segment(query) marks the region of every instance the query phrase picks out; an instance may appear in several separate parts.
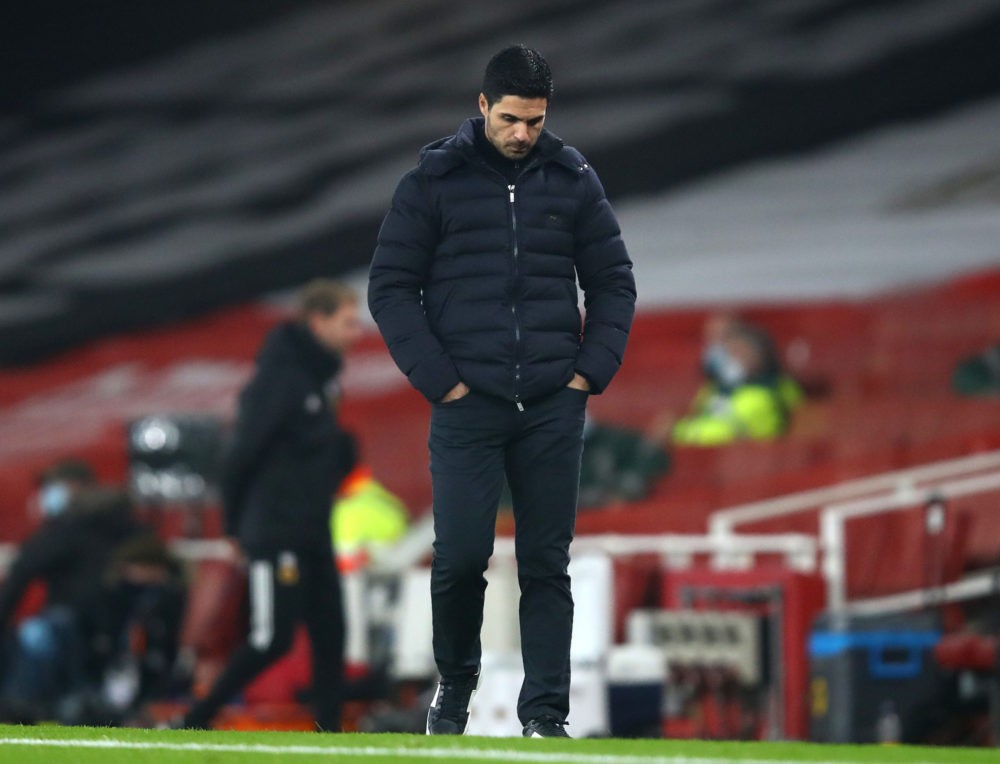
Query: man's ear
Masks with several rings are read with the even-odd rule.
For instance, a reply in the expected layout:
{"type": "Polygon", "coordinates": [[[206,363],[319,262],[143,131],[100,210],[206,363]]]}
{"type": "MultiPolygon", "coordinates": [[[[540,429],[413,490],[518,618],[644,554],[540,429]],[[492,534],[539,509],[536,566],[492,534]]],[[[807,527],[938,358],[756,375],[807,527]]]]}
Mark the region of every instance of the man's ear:
{"type": "Polygon", "coordinates": [[[484,118],[488,118],[489,108],[488,101],[484,93],[480,93],[478,101],[480,110],[484,118]]]}

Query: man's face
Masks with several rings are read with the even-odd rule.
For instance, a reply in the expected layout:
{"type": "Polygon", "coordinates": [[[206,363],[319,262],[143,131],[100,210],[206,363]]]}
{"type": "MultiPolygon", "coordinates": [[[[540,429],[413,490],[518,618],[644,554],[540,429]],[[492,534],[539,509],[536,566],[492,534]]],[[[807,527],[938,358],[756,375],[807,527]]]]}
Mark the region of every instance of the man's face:
{"type": "Polygon", "coordinates": [[[347,352],[350,348],[361,336],[362,330],[357,303],[349,302],[341,305],[337,310],[330,314],[314,313],[308,317],[308,325],[317,340],[327,349],[341,354],[347,352]]]}
{"type": "Polygon", "coordinates": [[[526,157],[534,147],[543,127],[548,101],[544,98],[524,98],[517,96],[505,95],[489,106],[484,94],[479,95],[479,107],[485,119],[485,132],[488,139],[501,154],[510,160],[518,161],[526,157]]]}

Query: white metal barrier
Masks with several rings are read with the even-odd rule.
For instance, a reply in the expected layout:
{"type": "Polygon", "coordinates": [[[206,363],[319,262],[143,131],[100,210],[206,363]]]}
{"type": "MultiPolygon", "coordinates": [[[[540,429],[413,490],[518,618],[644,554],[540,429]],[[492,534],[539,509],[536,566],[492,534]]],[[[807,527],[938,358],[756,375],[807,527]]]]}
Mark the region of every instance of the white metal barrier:
{"type": "MultiPolygon", "coordinates": [[[[847,601],[844,523],[851,518],[900,510],[926,503],[935,496],[947,499],[1000,488],[1000,450],[888,473],[718,511],[711,516],[709,534],[603,535],[583,535],[576,538],[571,549],[574,556],[600,552],[612,558],[642,554],[656,554],[667,568],[688,568],[696,555],[710,555],[714,569],[746,569],[753,566],[756,554],[782,555],[788,568],[805,573],[821,569],[827,584],[827,607],[838,612],[854,606],[847,601]],[[735,534],[737,526],[817,510],[820,514],[820,537],[799,533],[735,534]]],[[[185,560],[234,559],[232,546],[224,540],[175,540],[170,547],[185,560]]],[[[901,607],[900,603],[919,602],[927,593],[910,592],[857,604],[859,608],[901,607]]],[[[515,557],[514,539],[505,537],[496,539],[494,557],[497,563],[510,563],[515,557]]],[[[407,567],[429,550],[430,533],[429,522],[413,542],[416,552],[405,555],[407,567]]],[[[995,577],[975,578],[979,583],[962,588],[957,583],[944,590],[957,596],[968,596],[966,590],[980,592],[995,577]]],[[[0,544],[0,576],[16,556],[17,544],[0,544]]]]}
{"type": "Polygon", "coordinates": [[[895,594],[845,602],[841,612],[845,615],[881,615],[918,609],[932,604],[936,605],[986,597],[1000,595],[1000,567],[971,574],[961,580],[945,584],[932,590],[924,589],[912,590],[895,594]]]}
{"type": "Polygon", "coordinates": [[[785,517],[807,511],[813,511],[830,504],[874,496],[889,496],[908,497],[917,489],[933,483],[987,471],[1000,469],[1000,450],[997,450],[867,477],[820,488],[729,508],[718,510],[709,517],[709,531],[711,535],[730,535],[741,525],[785,517]]]}
{"type": "Polygon", "coordinates": [[[869,497],[853,501],[829,505],[822,510],[820,516],[820,538],[823,555],[822,568],[827,587],[827,607],[834,612],[843,610],[847,604],[846,581],[846,556],[845,523],[850,519],[908,509],[928,503],[937,498],[945,500],[993,490],[1000,490],[1000,471],[946,482],[920,490],[914,488],[888,496],[869,497]]]}
{"type": "MultiPolygon", "coordinates": [[[[781,554],[790,568],[802,572],[814,572],[818,565],[818,542],[812,535],[790,533],[785,534],[738,534],[724,535],[683,534],[627,535],[607,534],[581,535],[574,540],[571,551],[574,556],[595,552],[617,557],[645,554],[658,554],[666,567],[679,568],[690,567],[696,554],[712,555],[711,563],[718,569],[745,569],[752,566],[756,554],[781,554]]],[[[499,538],[495,543],[494,557],[514,558],[514,540],[509,538],[499,538]]]]}

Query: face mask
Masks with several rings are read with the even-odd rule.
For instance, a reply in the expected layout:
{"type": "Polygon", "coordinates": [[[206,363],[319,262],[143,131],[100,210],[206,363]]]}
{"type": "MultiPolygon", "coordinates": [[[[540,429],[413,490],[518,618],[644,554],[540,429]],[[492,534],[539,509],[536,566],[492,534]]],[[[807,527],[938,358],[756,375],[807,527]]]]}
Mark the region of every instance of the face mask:
{"type": "Polygon", "coordinates": [[[727,356],[725,349],[720,343],[712,343],[705,348],[701,358],[703,373],[712,380],[718,380],[721,372],[721,367],[725,361],[727,356]]]}
{"type": "Polygon", "coordinates": [[[58,482],[46,484],[40,491],[39,498],[39,505],[45,517],[53,517],[58,515],[65,511],[69,503],[70,495],[69,490],[65,484],[58,482]]]}
{"type": "Polygon", "coordinates": [[[724,357],[721,362],[718,371],[718,380],[721,385],[727,388],[733,388],[744,382],[746,378],[746,370],[743,364],[737,359],[724,352],[724,357]]]}

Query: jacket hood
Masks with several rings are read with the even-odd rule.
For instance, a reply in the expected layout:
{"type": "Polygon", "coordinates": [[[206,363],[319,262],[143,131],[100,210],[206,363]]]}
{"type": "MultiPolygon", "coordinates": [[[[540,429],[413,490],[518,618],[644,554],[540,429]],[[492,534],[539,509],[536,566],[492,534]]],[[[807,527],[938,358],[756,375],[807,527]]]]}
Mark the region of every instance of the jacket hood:
{"type": "Polygon", "coordinates": [[[267,336],[257,357],[257,366],[288,365],[302,366],[319,381],[324,382],[337,374],[343,364],[340,355],[323,347],[315,338],[310,330],[299,322],[289,321],[274,328],[267,336]]]}
{"type": "MultiPolygon", "coordinates": [[[[419,154],[419,167],[430,175],[442,175],[463,164],[470,162],[482,162],[477,150],[475,136],[477,131],[484,131],[485,118],[478,117],[465,120],[454,135],[434,141],[422,148],[419,154]]],[[[579,172],[589,169],[586,161],[576,150],[566,146],[562,140],[553,133],[543,128],[529,161],[529,165],[553,161],[560,163],[572,170],[579,172]]]]}

